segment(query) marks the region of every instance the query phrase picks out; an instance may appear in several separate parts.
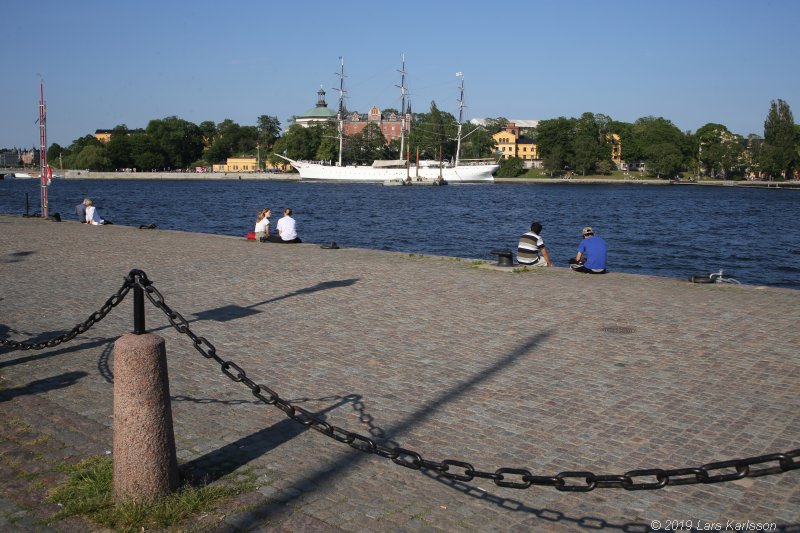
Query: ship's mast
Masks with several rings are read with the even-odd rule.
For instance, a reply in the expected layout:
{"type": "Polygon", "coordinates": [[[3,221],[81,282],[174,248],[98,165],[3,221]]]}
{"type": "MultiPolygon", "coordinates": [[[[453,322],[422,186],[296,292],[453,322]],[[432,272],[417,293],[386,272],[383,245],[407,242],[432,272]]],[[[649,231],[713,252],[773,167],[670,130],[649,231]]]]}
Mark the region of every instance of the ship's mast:
{"type": "Polygon", "coordinates": [[[404,155],[404,141],[406,125],[406,99],[407,89],[405,83],[405,77],[406,73],[405,68],[404,54],[401,56],[402,60],[402,64],[400,72],[401,74],[401,84],[399,87],[401,90],[401,107],[400,111],[401,115],[401,136],[400,159],[403,159],[404,155]]]}
{"type": "Polygon", "coordinates": [[[464,78],[462,72],[457,72],[456,76],[460,78],[460,94],[458,102],[459,106],[458,132],[457,137],[457,147],[455,161],[455,167],[458,167],[459,163],[460,154],[461,138],[462,124],[463,120],[464,102],[464,78]]]}
{"type": "Polygon", "coordinates": [[[40,136],[40,154],[41,172],[40,176],[41,184],[41,218],[48,218],[48,200],[47,196],[48,174],[47,158],[46,151],[47,147],[46,132],[46,111],[45,102],[43,94],[43,79],[40,77],[40,93],[39,114],[40,136]]]}
{"type": "Polygon", "coordinates": [[[339,88],[334,90],[339,91],[339,103],[337,117],[339,140],[339,149],[338,166],[342,167],[343,138],[344,135],[343,130],[343,124],[345,109],[344,103],[345,99],[344,78],[345,78],[344,71],[344,64],[343,57],[340,57],[341,65],[339,75],[340,81],[339,88]]]}

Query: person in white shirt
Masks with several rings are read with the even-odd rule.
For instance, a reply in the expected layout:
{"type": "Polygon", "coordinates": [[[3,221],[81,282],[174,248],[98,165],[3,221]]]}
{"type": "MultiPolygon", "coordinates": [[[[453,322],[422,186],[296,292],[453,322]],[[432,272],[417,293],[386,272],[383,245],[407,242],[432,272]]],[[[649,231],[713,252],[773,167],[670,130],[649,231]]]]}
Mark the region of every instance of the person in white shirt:
{"type": "Polygon", "coordinates": [[[106,223],[99,215],[94,205],[92,200],[87,198],[84,202],[86,206],[86,223],[92,225],[102,225],[106,223]]]}
{"type": "Polygon", "coordinates": [[[255,226],[254,233],[255,231],[255,240],[262,242],[267,242],[269,235],[269,218],[271,215],[271,211],[268,207],[259,212],[255,226]]]}
{"type": "Polygon", "coordinates": [[[302,243],[301,239],[297,236],[295,220],[291,217],[292,213],[291,208],[284,208],[284,216],[277,222],[277,230],[283,243],[302,243]]]}

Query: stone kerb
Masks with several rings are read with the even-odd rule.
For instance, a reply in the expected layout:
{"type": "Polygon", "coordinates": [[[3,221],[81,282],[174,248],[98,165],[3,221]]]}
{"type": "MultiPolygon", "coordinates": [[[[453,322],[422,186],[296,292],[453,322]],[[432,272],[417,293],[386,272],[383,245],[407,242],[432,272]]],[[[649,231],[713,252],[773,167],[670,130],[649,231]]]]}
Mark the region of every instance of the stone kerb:
{"type": "Polygon", "coordinates": [[[119,500],[150,501],[166,495],[178,487],[178,476],[164,339],[154,334],[125,334],[114,343],[113,462],[113,475],[114,497],[119,500]]]}

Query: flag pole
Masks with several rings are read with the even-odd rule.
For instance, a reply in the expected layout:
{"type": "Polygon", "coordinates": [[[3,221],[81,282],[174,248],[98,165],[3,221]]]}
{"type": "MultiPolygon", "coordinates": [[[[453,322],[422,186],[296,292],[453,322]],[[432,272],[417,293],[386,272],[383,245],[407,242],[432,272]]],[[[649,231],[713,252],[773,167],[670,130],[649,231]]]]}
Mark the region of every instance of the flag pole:
{"type": "Polygon", "coordinates": [[[48,218],[48,200],[47,196],[48,174],[46,147],[46,115],[45,102],[43,94],[43,79],[40,75],[40,94],[39,113],[40,135],[40,155],[41,171],[40,175],[41,183],[41,218],[48,218]]]}

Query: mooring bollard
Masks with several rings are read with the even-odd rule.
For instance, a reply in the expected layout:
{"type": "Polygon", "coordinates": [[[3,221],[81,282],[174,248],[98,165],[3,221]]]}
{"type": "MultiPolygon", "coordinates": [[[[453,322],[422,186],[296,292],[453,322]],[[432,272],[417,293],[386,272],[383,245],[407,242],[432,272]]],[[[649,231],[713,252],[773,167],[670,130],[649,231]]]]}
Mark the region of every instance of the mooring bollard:
{"type": "Polygon", "coordinates": [[[125,334],[115,342],[114,351],[113,462],[114,497],[119,500],[150,501],[168,494],[178,487],[178,477],[164,339],[154,334],[125,334]]]}
{"type": "Polygon", "coordinates": [[[493,250],[489,253],[498,257],[498,261],[495,266],[504,267],[514,267],[513,254],[511,250],[493,250]]]}

